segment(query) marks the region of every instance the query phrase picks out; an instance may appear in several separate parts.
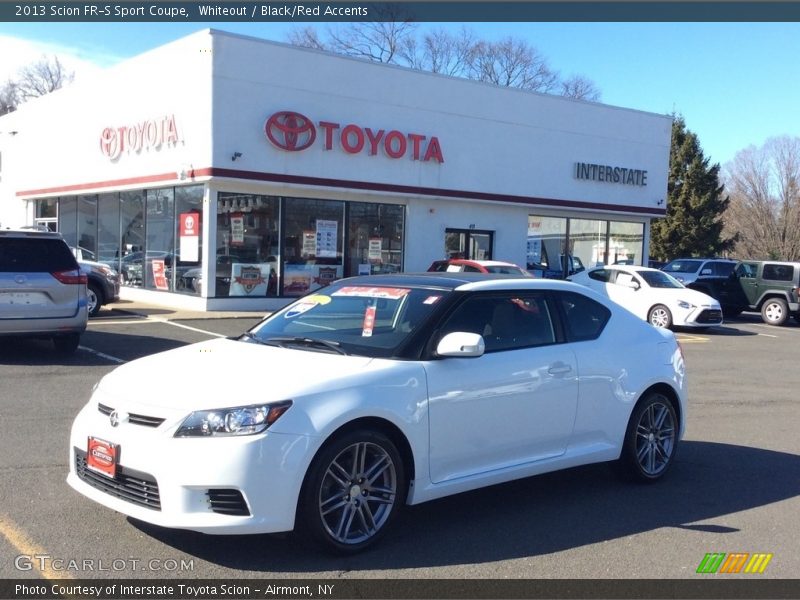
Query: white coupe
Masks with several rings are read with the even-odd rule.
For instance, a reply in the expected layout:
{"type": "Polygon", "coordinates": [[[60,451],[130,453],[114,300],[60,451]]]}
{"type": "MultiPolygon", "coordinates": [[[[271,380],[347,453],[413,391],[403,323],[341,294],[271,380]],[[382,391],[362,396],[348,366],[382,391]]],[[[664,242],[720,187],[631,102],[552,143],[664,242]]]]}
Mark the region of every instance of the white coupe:
{"type": "Polygon", "coordinates": [[[723,317],[720,303],[714,298],[696,290],[687,288],[673,277],[665,272],[648,267],[619,265],[608,265],[590,269],[569,278],[570,280],[595,290],[657,327],[663,328],[680,327],[705,328],[722,325],[723,317]]]}
{"type": "Polygon", "coordinates": [[[334,551],[359,551],[379,539],[404,504],[416,504],[460,492],[587,463],[615,460],[621,472],[646,483],[660,479],[672,465],[686,422],[687,404],[683,354],[671,331],[655,329],[598,294],[570,282],[457,273],[415,275],[382,275],[341,280],[293,303],[235,339],[220,339],[182,347],[124,364],[105,376],[75,420],[71,431],[68,483],[87,498],[137,519],[162,526],[218,534],[281,532],[298,528],[334,551]]]}

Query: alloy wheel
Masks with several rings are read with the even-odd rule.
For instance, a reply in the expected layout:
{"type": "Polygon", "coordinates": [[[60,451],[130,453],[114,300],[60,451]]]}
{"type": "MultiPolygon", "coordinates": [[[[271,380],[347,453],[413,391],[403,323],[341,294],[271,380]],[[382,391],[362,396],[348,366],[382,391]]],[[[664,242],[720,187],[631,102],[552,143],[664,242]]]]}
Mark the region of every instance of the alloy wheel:
{"type": "Polygon", "coordinates": [[[637,425],[636,432],[636,458],[641,469],[647,476],[652,477],[656,476],[666,469],[671,460],[675,446],[676,435],[675,424],[670,408],[662,402],[652,402],[643,412],[637,425]]]}
{"type": "Polygon", "coordinates": [[[340,544],[349,545],[360,544],[376,535],[386,523],[396,503],[398,494],[398,479],[396,466],[390,454],[378,444],[361,441],[348,446],[338,454],[326,469],[319,490],[318,505],[319,515],[328,536],[340,544]]]}

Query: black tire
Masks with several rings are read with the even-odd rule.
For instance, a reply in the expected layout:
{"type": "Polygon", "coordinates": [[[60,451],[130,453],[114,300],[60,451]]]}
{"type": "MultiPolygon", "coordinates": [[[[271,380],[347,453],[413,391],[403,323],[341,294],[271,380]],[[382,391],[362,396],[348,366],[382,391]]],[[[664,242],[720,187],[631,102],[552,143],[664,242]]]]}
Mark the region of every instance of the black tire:
{"type": "Polygon", "coordinates": [[[640,482],[654,482],[660,479],[666,474],[673,462],[678,444],[679,423],[673,406],[669,399],[661,393],[651,392],[637,404],[630,418],[626,433],[620,458],[617,464],[620,472],[625,478],[640,482]]]}
{"type": "Polygon", "coordinates": [[[768,298],[763,304],[761,308],[762,321],[770,325],[779,326],[784,325],[789,316],[788,306],[784,298],[768,298]]]}
{"type": "Polygon", "coordinates": [[[80,339],[80,334],[76,333],[67,334],[54,337],[53,340],[56,352],[60,354],[66,355],[74,353],[78,347],[80,339]]]}
{"type": "Polygon", "coordinates": [[[104,296],[102,290],[94,283],[89,283],[87,286],[87,297],[89,313],[90,318],[96,316],[104,303],[104,296]]]}
{"type": "Polygon", "coordinates": [[[380,432],[369,430],[356,430],[336,437],[326,443],[314,459],[307,473],[300,496],[297,528],[330,551],[349,554],[364,550],[381,538],[405,502],[407,486],[403,462],[396,447],[390,439],[380,432]]]}
{"type": "Polygon", "coordinates": [[[672,326],[672,316],[669,308],[659,303],[651,308],[648,313],[648,321],[652,326],[668,329],[672,326]]]}

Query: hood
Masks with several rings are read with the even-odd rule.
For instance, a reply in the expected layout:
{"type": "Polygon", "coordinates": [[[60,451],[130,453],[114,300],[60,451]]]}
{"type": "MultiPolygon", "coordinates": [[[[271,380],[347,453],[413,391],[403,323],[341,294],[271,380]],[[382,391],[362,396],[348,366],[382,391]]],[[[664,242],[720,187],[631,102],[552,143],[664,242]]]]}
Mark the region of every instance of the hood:
{"type": "Polygon", "coordinates": [[[145,357],[120,366],[103,378],[96,393],[112,402],[118,401],[144,406],[152,406],[188,411],[201,409],[222,408],[289,399],[331,387],[331,381],[348,377],[362,371],[372,362],[371,358],[283,348],[227,339],[218,339],[187,346],[145,357]]]}
{"type": "Polygon", "coordinates": [[[719,308],[720,306],[718,300],[702,292],[688,288],[683,289],[675,289],[674,293],[677,298],[691,303],[698,306],[702,306],[719,308]]]}

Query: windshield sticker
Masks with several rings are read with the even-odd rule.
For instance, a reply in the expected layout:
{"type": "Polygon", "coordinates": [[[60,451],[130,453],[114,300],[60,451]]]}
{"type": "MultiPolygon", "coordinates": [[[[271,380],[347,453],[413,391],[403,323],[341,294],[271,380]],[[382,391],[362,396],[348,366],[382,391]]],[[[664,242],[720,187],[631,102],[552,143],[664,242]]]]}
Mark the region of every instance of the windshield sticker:
{"type": "Polygon", "coordinates": [[[305,300],[293,306],[284,314],[284,318],[289,319],[296,317],[300,315],[317,306],[318,306],[318,303],[305,300]]]}
{"type": "Polygon", "coordinates": [[[372,335],[375,321],[377,308],[373,305],[366,307],[362,328],[362,337],[371,337],[372,335]]]}
{"type": "Polygon", "coordinates": [[[303,302],[311,302],[316,304],[325,305],[331,302],[331,298],[328,296],[320,294],[316,294],[307,297],[303,299],[303,302]]]}
{"type": "Polygon", "coordinates": [[[441,296],[430,296],[424,300],[423,304],[427,305],[431,305],[435,303],[439,300],[440,300],[441,296]]]}
{"type": "Polygon", "coordinates": [[[349,296],[375,298],[399,299],[410,293],[411,289],[401,288],[375,287],[360,286],[344,286],[330,295],[335,296],[349,296]]]}

